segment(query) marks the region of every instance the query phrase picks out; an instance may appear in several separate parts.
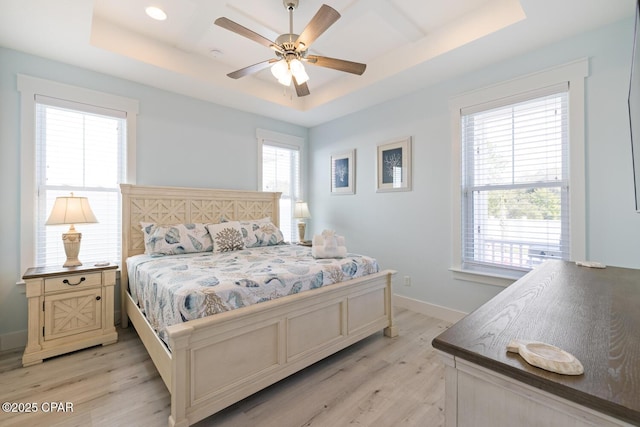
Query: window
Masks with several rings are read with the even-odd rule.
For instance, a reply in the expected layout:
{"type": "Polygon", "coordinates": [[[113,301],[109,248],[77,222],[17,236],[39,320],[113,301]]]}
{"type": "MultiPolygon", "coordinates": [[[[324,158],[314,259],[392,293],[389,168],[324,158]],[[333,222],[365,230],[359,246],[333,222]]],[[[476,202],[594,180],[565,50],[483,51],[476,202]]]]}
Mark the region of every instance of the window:
{"type": "Polygon", "coordinates": [[[462,209],[463,215],[462,254],[464,267],[501,267],[525,272],[548,258],[568,259],[569,250],[568,165],[568,123],[567,85],[553,90],[551,94],[488,109],[463,111],[461,123],[462,145],[462,209]]]}
{"type": "MultiPolygon", "coordinates": [[[[459,222],[454,225],[454,272],[487,276],[517,278],[547,259],[584,259],[584,87],[583,79],[586,74],[587,61],[578,61],[553,70],[539,73],[459,97],[454,102],[454,161],[456,165],[454,183],[457,189],[454,210],[459,222]]],[[[472,279],[489,283],[504,284],[486,279],[472,279]]]]}
{"type": "Polygon", "coordinates": [[[21,188],[21,271],[33,266],[62,265],[66,258],[61,238],[68,226],[44,226],[56,196],[67,196],[72,192],[77,196],[86,196],[99,222],[95,224],[80,224],[76,227],[83,235],[79,259],[85,264],[105,260],[111,262],[120,262],[120,203],[119,182],[135,183],[135,138],[138,101],[104,93],[18,74],[18,89],[21,93],[21,157],[22,165],[21,188]]]}
{"type": "Polygon", "coordinates": [[[124,112],[93,107],[36,95],[36,170],[37,194],[36,239],[36,265],[62,265],[66,258],[60,235],[70,226],[44,226],[57,196],[87,196],[90,205],[98,220],[98,224],[81,224],[76,227],[82,234],[81,253],[80,260],[84,263],[103,261],[118,262],[120,258],[120,212],[119,183],[125,180],[126,116],[124,112]]]}
{"type": "Polygon", "coordinates": [[[302,139],[290,136],[262,130],[258,130],[258,139],[260,148],[261,180],[261,191],[268,191],[281,192],[279,224],[286,241],[296,241],[298,237],[296,222],[293,216],[295,202],[301,200],[301,179],[302,139]]]}

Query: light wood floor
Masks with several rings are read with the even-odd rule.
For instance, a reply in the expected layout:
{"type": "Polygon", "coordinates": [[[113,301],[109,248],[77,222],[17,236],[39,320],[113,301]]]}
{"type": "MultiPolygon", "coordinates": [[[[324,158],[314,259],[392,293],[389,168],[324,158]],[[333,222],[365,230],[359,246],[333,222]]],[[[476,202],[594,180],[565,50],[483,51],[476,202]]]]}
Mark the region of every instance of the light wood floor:
{"type": "MultiPolygon", "coordinates": [[[[200,422],[197,426],[321,427],[360,426],[442,426],[444,422],[444,369],[431,348],[431,340],[450,325],[446,322],[405,310],[396,310],[399,337],[388,338],[378,333],[200,422]]],[[[0,412],[0,426],[166,426],[170,408],[170,396],[132,327],[120,330],[118,343],[104,347],[100,346],[49,359],[42,364],[21,368],[21,352],[0,353],[0,402],[36,403],[37,413],[22,414],[0,412]],[[72,402],[74,413],[42,413],[42,402],[72,402]]]]}

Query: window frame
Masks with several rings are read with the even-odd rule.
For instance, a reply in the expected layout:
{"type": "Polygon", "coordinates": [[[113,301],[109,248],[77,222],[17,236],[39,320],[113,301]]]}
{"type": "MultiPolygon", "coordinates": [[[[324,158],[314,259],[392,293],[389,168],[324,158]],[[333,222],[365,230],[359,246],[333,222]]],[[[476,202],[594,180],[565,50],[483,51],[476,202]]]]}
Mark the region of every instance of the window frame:
{"type": "Polygon", "coordinates": [[[125,183],[135,184],[136,178],[136,150],[137,116],[139,109],[139,102],[133,99],[25,75],[17,74],[17,88],[21,95],[21,193],[20,250],[19,263],[22,271],[34,266],[36,258],[37,183],[36,176],[36,95],[38,95],[125,112],[127,126],[126,135],[127,141],[125,167],[125,183]]]}
{"type": "Polygon", "coordinates": [[[500,286],[507,286],[524,274],[505,269],[503,273],[464,269],[462,261],[462,227],[463,215],[461,129],[462,111],[484,104],[503,103],[510,99],[517,100],[549,87],[568,83],[569,127],[569,209],[570,215],[569,226],[570,260],[585,260],[586,249],[585,178],[585,79],[588,75],[588,58],[575,61],[457,96],[450,100],[452,139],[452,258],[450,270],[456,279],[500,286]]]}
{"type": "MultiPolygon", "coordinates": [[[[262,191],[263,185],[263,146],[267,145],[289,149],[297,149],[299,152],[299,178],[300,194],[298,194],[298,199],[305,202],[306,177],[303,171],[306,170],[307,165],[305,139],[301,137],[277,132],[259,128],[256,129],[257,147],[257,156],[258,160],[257,171],[257,191],[262,191]]],[[[295,204],[296,200],[292,200],[292,208],[295,204]]],[[[294,233],[297,228],[293,227],[294,233]]]]}

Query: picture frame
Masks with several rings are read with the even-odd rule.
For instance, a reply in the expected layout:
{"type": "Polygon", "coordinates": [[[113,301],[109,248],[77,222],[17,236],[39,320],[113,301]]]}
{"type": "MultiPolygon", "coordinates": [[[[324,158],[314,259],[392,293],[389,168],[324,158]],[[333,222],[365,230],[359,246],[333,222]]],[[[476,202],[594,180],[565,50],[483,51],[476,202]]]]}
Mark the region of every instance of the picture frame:
{"type": "Polygon", "coordinates": [[[376,169],[377,191],[378,192],[410,191],[412,174],[411,167],[412,160],[411,147],[411,137],[407,137],[382,144],[377,146],[377,162],[376,169]]]}
{"type": "Polygon", "coordinates": [[[355,149],[354,149],[343,152],[331,154],[331,166],[330,170],[331,176],[331,195],[350,195],[355,194],[355,149]]]}

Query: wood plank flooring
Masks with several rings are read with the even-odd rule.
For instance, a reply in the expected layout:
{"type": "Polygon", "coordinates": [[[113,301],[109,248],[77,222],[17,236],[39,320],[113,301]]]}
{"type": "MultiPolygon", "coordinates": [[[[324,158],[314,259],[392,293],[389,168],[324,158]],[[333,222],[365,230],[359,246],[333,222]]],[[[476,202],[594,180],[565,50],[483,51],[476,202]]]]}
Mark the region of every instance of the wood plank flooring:
{"type": "MultiPolygon", "coordinates": [[[[378,333],[262,391],[255,394],[200,422],[196,426],[242,426],[277,427],[402,426],[436,427],[444,425],[444,368],[437,358],[430,341],[451,324],[406,310],[397,310],[395,314],[400,336],[390,339],[378,333]]],[[[134,329],[118,329],[119,342],[105,347],[100,346],[49,359],[42,364],[21,368],[21,350],[0,354],[0,402],[34,403],[38,412],[29,414],[0,412],[0,426],[166,426],[170,410],[170,396],[134,329]],[[74,412],[42,412],[51,406],[43,402],[71,402],[74,412]]]]}

